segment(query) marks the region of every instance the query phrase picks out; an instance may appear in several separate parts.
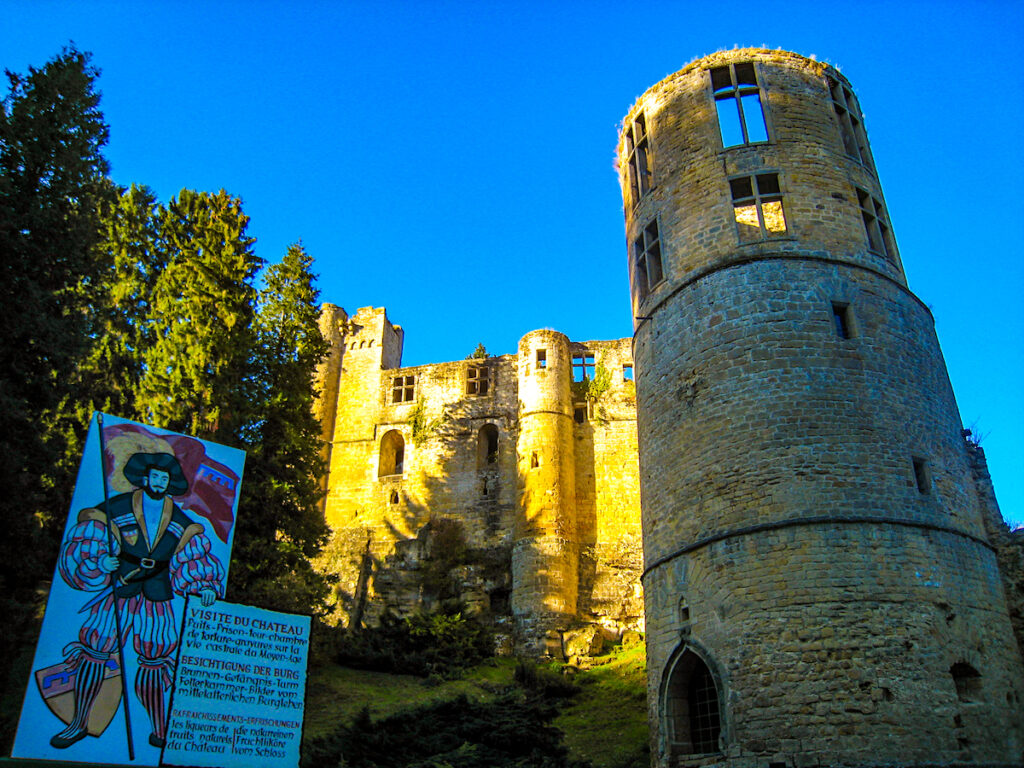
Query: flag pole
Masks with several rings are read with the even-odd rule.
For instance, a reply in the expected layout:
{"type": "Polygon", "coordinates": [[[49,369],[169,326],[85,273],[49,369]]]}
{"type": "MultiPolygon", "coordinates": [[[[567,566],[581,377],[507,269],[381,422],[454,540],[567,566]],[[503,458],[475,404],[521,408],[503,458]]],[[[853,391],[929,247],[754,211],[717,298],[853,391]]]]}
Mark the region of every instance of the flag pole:
{"type": "MultiPolygon", "coordinates": [[[[116,591],[117,580],[116,571],[111,574],[112,606],[114,612],[118,662],[121,674],[123,708],[125,720],[129,760],[134,760],[134,750],[127,690],[127,679],[124,661],[123,643],[120,612],[118,607],[116,591]]],[[[104,504],[104,512],[107,521],[106,528],[107,533],[108,555],[113,555],[113,542],[112,523],[108,506],[109,498],[108,486],[105,462],[105,442],[103,424],[103,413],[98,413],[101,471],[103,482],[104,504]]]]}

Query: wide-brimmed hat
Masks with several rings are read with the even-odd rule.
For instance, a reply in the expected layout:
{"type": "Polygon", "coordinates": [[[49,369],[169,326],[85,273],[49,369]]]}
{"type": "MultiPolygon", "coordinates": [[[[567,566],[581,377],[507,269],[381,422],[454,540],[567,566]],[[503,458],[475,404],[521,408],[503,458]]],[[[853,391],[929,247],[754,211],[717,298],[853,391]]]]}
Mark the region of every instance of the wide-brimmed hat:
{"type": "Polygon", "coordinates": [[[179,462],[173,454],[165,453],[143,453],[139,452],[132,455],[125,465],[123,472],[124,476],[136,487],[142,487],[151,468],[167,472],[169,476],[167,495],[176,496],[183,494],[188,488],[188,483],[179,462]]]}

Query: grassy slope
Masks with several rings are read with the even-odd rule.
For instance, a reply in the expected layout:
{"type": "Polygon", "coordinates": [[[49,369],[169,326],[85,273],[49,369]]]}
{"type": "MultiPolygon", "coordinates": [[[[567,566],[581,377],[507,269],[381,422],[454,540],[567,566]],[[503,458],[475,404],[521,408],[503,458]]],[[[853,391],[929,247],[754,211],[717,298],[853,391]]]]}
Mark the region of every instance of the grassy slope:
{"type": "MultiPolygon", "coordinates": [[[[575,675],[582,692],[568,701],[554,722],[566,735],[565,742],[574,758],[589,760],[595,768],[639,768],[648,764],[643,645],[618,650],[602,659],[606,663],[575,675]]],[[[493,699],[499,691],[513,685],[515,659],[493,659],[473,668],[461,680],[441,682],[410,676],[351,669],[331,664],[311,671],[307,693],[304,737],[311,738],[326,735],[338,724],[350,722],[365,705],[375,721],[404,710],[464,694],[472,700],[485,701],[493,699]]]]}
{"type": "Polygon", "coordinates": [[[559,714],[553,724],[565,733],[565,743],[574,758],[588,760],[597,768],[646,768],[649,764],[647,711],[646,706],[646,668],[643,644],[625,649],[616,649],[607,663],[578,674],[576,678],[582,689],[559,714]]]}

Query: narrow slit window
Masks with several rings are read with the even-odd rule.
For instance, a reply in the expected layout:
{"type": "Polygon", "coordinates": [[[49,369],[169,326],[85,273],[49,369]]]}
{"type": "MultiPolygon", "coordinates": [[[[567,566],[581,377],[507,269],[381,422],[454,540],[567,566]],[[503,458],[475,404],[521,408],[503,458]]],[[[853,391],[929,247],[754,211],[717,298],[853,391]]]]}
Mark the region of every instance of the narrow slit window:
{"type": "Polygon", "coordinates": [[[534,450],[531,454],[530,466],[531,470],[539,467],[539,458],[537,452],[534,450]]]}
{"type": "Polygon", "coordinates": [[[930,471],[926,460],[919,457],[912,457],[913,471],[917,489],[921,495],[927,495],[930,493],[931,485],[930,471]]]}
{"type": "Polygon", "coordinates": [[[740,243],[750,243],[776,237],[782,237],[788,233],[780,184],[777,173],[767,173],[734,178],[729,180],[734,212],[740,243]]]}
{"type": "Polygon", "coordinates": [[[587,403],[578,403],[574,405],[574,421],[579,424],[584,424],[587,420],[587,403]]]}
{"type": "Polygon", "coordinates": [[[639,302],[643,302],[649,294],[663,279],[660,239],[657,221],[653,220],[648,224],[634,242],[634,254],[633,287],[639,302]]]}
{"type": "Polygon", "coordinates": [[[851,312],[849,305],[844,303],[832,302],[832,311],[836,332],[839,338],[844,339],[848,339],[853,337],[853,328],[851,312]]]}
{"type": "Polygon", "coordinates": [[[857,188],[858,200],[868,241],[869,250],[891,260],[895,260],[895,247],[893,242],[884,207],[880,201],[872,196],[867,191],[857,188]]]}
{"type": "Polygon", "coordinates": [[[536,352],[536,365],[537,369],[542,370],[547,369],[546,349],[538,349],[536,352]]]}
{"type": "Polygon", "coordinates": [[[415,376],[399,376],[392,379],[392,403],[399,403],[412,402],[414,399],[415,385],[415,376]]]}
{"type": "Polygon", "coordinates": [[[651,189],[651,173],[649,145],[645,117],[641,112],[630,124],[625,133],[626,152],[628,157],[628,171],[632,200],[634,204],[651,189]]]}
{"type": "Polygon", "coordinates": [[[753,64],[748,62],[723,66],[711,69],[711,79],[723,148],[748,144],[768,142],[768,136],[761,91],[753,64]]]}

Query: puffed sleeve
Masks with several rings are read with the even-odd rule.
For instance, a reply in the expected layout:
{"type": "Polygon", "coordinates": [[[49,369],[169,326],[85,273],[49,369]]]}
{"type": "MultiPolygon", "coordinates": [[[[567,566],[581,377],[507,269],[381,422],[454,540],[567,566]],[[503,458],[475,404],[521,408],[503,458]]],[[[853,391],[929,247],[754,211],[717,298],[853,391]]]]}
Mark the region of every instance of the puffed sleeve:
{"type": "Polygon", "coordinates": [[[200,590],[208,588],[214,590],[220,598],[224,596],[224,570],[218,559],[212,554],[210,541],[204,533],[197,533],[188,538],[174,555],[170,563],[171,582],[173,591],[178,594],[198,594],[200,590]]]}
{"type": "MultiPolygon", "coordinates": [[[[98,591],[110,584],[110,575],[99,568],[99,560],[108,554],[108,537],[106,527],[96,520],[87,520],[78,524],[72,529],[65,542],[58,562],[59,572],[66,583],[77,589],[89,591],[98,591]]],[[[114,555],[118,554],[120,550],[116,539],[114,545],[114,555]]]]}

